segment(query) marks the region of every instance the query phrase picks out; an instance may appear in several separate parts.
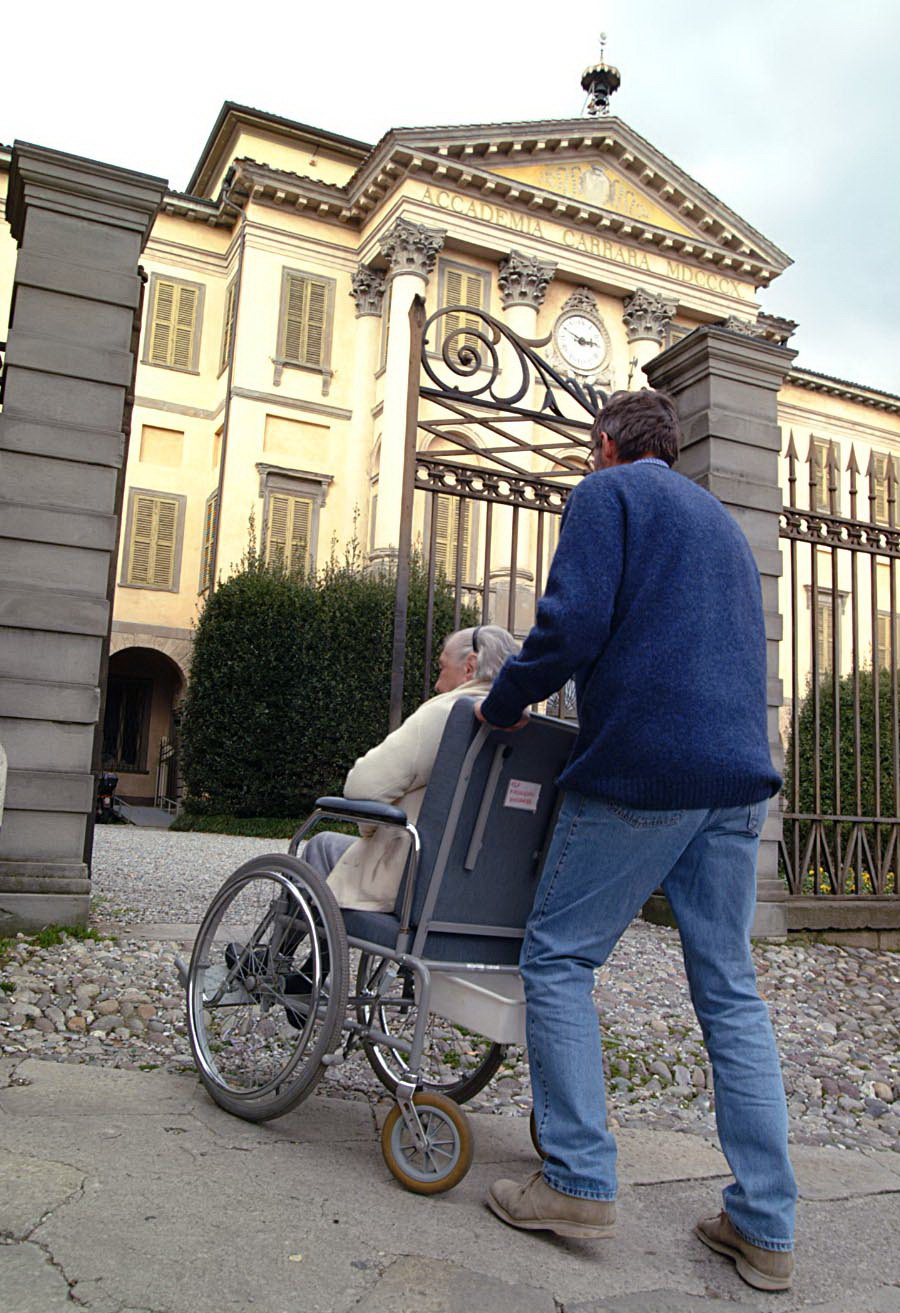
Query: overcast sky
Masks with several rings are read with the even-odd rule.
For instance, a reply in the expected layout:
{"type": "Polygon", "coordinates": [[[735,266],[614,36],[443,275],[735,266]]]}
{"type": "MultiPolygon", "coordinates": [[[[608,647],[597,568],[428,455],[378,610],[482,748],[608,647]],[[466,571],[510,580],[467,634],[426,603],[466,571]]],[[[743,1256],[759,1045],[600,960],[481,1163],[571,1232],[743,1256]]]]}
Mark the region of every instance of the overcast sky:
{"type": "Polygon", "coordinates": [[[894,0],[859,0],[852,6],[832,0],[569,0],[568,4],[445,3],[273,0],[257,5],[158,0],[152,5],[44,0],[41,4],[8,6],[0,26],[0,142],[23,139],[162,176],[184,189],[223,100],[230,99],[373,143],[390,127],[563,118],[582,113],[581,71],[599,57],[599,32],[608,32],[607,59],[621,68],[622,88],[613,99],[613,111],[789,254],[796,262],[762,297],[764,310],[798,320],[799,365],[900,393],[900,248],[894,236],[900,191],[896,144],[900,119],[900,5],[894,0]]]}

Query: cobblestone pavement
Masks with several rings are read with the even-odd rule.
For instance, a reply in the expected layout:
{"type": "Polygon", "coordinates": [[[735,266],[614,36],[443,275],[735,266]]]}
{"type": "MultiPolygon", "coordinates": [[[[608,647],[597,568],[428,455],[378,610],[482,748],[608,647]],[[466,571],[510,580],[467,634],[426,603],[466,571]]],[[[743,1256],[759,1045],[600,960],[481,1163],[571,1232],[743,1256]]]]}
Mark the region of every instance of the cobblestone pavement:
{"type": "MultiPolygon", "coordinates": [[[[900,1056],[898,1052],[900,954],[803,942],[754,946],[761,991],[770,1009],[781,1049],[793,1142],[900,1150],[900,1056]]],[[[127,1068],[183,1070],[192,1066],[174,960],[179,946],[136,934],[98,941],[70,939],[43,949],[21,938],[11,946],[0,972],[0,1047],[4,1056],[25,1055],[127,1068]]],[[[598,977],[595,995],[603,1027],[609,1080],[609,1110],[613,1126],[681,1129],[712,1138],[715,1132],[710,1070],[686,989],[677,932],[635,921],[598,977]]],[[[97,832],[95,863],[95,917],[100,922],[184,923],[197,921],[223,878],[249,857],[287,847],[279,842],[106,826],[97,832]]],[[[493,1083],[467,1106],[474,1110],[524,1116],[531,1110],[525,1054],[512,1047],[493,1083]]],[[[360,1056],[332,1070],[317,1091],[371,1100],[384,1092],[360,1056]]]]}

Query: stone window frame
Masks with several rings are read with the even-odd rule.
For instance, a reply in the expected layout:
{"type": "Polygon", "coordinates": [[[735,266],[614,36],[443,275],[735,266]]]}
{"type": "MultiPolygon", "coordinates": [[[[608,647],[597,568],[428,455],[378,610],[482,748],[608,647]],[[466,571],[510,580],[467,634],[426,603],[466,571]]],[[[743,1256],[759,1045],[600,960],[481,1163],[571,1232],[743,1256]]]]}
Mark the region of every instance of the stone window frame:
{"type": "Polygon", "coordinates": [[[144,340],[141,363],[150,367],[195,375],[200,375],[199,360],[205,302],[206,284],[164,273],[152,272],[146,297],[147,311],[144,327],[144,340]],[[197,289],[198,293],[194,330],[191,343],[191,365],[187,367],[152,360],[150,355],[152,339],[154,312],[158,287],[160,282],[197,289]]]}
{"type": "Polygon", "coordinates": [[[182,559],[187,496],[166,490],[129,487],[127,497],[127,507],[125,515],[125,527],[118,587],[176,594],[180,592],[180,576],[182,559]],[[135,503],[138,496],[158,498],[177,502],[176,534],[173,556],[172,584],[166,587],[155,584],[129,581],[128,574],[134,525],[135,503]]]}
{"type": "Polygon", "coordinates": [[[275,353],[272,360],[274,366],[273,386],[280,386],[284,369],[293,369],[320,375],[322,379],[322,396],[328,396],[333,375],[331,360],[334,329],[334,319],[337,279],[325,274],[284,266],[282,271],[275,353]],[[323,339],[322,360],[318,365],[284,358],[284,337],[286,329],[289,286],[291,278],[325,284],[326,300],[323,339]]]}
{"type": "Polygon", "coordinates": [[[308,550],[309,564],[314,564],[317,559],[320,514],[334,476],[311,471],[299,470],[288,467],[258,462],[255,467],[259,475],[259,495],[263,502],[260,543],[261,553],[265,560],[267,552],[267,538],[271,497],[274,492],[308,500],[312,503],[308,550]]]}

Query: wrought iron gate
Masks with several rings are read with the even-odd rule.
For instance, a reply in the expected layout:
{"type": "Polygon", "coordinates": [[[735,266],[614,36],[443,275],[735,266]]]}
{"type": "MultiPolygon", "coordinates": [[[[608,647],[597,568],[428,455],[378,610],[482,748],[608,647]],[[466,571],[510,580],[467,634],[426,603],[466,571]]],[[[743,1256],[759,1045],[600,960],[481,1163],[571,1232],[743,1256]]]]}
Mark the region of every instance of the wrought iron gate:
{"type": "MultiPolygon", "coordinates": [[[[468,611],[476,623],[495,622],[522,636],[531,628],[557,538],[560,518],[570,488],[588,469],[591,425],[606,396],[588,385],[562,376],[537,350],[550,340],[527,341],[485,311],[465,306],[444,307],[425,321],[423,306],[414,304],[411,314],[412,336],[409,412],[416,420],[408,426],[394,655],[402,666],[405,635],[404,554],[419,545],[427,566],[428,600],[424,661],[427,681],[435,642],[444,637],[433,633],[434,598],[437,587],[453,589],[455,629],[468,611]]],[[[402,680],[392,687],[392,724],[399,723],[402,680]]]]}
{"type": "Polygon", "coordinates": [[[799,459],[792,436],[787,449],[788,494],[780,529],[785,567],[782,610],[786,630],[783,645],[786,703],[782,729],[787,752],[781,866],[790,894],[897,899],[900,850],[900,729],[898,722],[898,563],[900,559],[900,527],[897,520],[897,481],[892,458],[872,453],[863,485],[853,447],[845,471],[839,470],[837,446],[812,439],[806,459],[807,479],[798,477],[799,459]]]}

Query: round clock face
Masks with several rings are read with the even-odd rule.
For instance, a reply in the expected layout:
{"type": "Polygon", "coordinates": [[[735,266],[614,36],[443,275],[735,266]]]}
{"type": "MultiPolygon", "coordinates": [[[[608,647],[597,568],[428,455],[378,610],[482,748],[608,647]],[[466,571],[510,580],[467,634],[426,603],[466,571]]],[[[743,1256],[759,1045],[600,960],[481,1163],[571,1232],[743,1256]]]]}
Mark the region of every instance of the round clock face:
{"type": "Polygon", "coordinates": [[[564,361],[572,368],[580,373],[589,373],[597,369],[605,357],[607,348],[603,333],[596,321],[584,314],[576,313],[567,316],[558,323],[555,334],[557,348],[564,361]]]}

